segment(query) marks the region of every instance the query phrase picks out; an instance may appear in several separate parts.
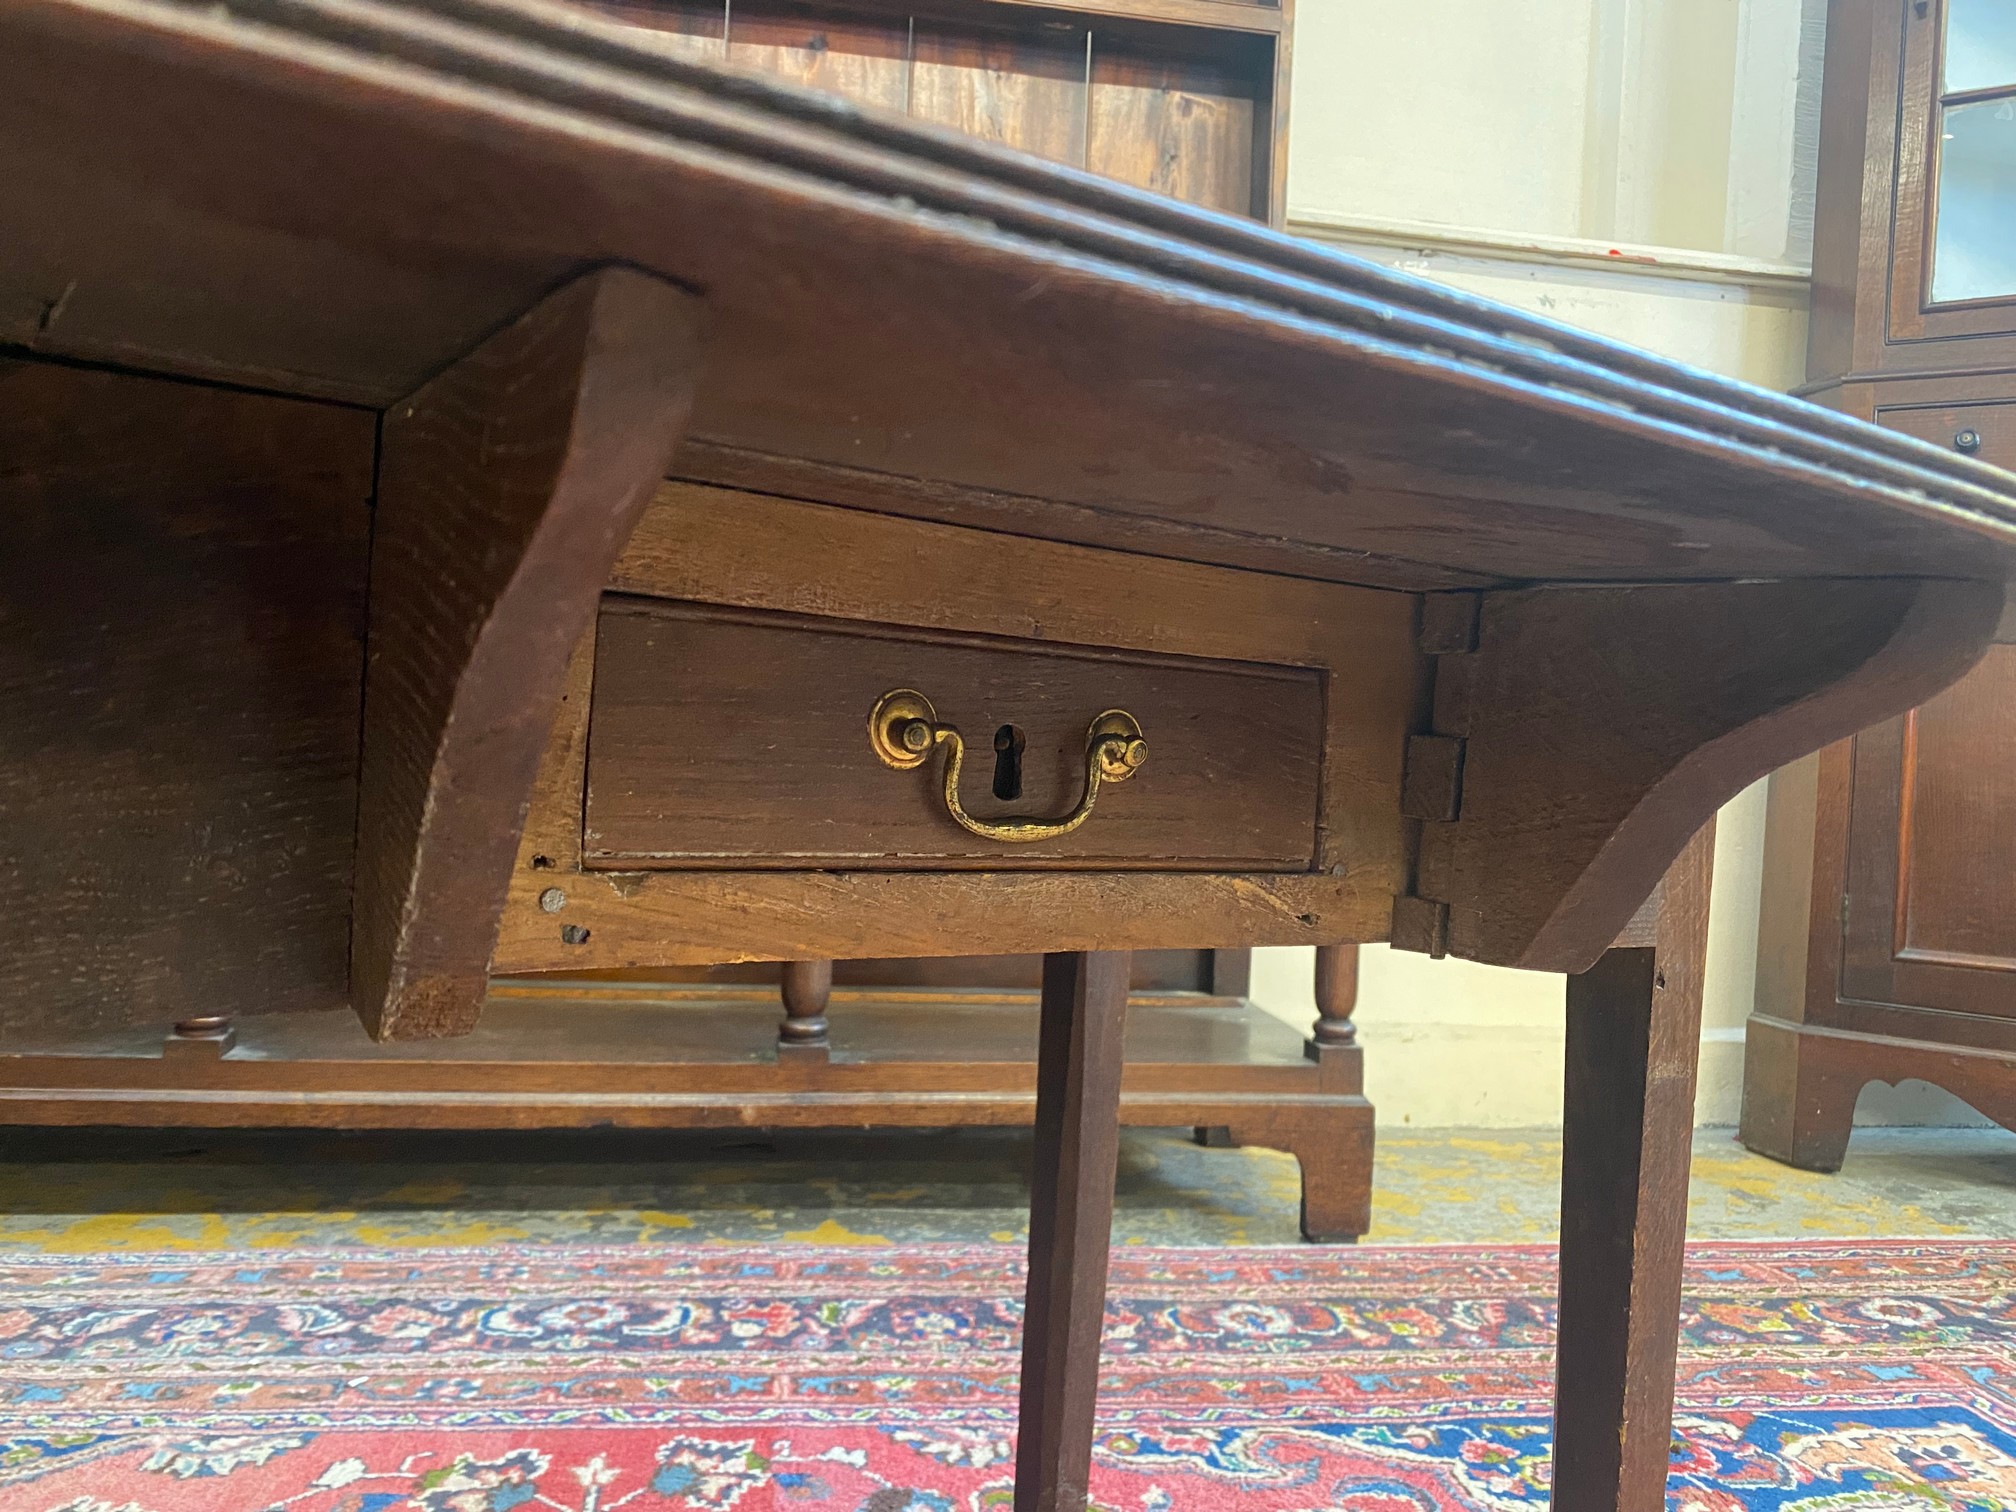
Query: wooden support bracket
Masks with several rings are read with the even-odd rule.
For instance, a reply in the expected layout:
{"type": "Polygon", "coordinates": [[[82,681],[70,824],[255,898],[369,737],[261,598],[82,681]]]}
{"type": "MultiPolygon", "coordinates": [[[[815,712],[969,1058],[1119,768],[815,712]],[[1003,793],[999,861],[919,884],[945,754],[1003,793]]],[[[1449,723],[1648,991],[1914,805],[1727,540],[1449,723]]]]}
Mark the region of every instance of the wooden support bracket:
{"type": "Polygon", "coordinates": [[[1781,764],[1919,703],[1960,677],[1990,645],[2005,597],[2001,584],[1913,579],[1845,579],[1522,590],[1431,595],[1424,601],[1421,646],[1436,656],[1433,733],[1409,744],[1409,814],[1423,821],[1415,888],[1394,907],[1394,945],[1510,966],[1574,972],[1588,968],[1610,944],[1691,836],[1725,800],[1781,764]]]}
{"type": "Polygon", "coordinates": [[[570,654],[586,629],[615,560],[667,466],[691,406],[701,302],[676,286],[626,269],[601,269],[562,287],[385,414],[370,574],[370,605],[351,959],[351,1002],[374,1039],[415,1039],[467,1033],[476,1023],[520,833],[570,654]]]}

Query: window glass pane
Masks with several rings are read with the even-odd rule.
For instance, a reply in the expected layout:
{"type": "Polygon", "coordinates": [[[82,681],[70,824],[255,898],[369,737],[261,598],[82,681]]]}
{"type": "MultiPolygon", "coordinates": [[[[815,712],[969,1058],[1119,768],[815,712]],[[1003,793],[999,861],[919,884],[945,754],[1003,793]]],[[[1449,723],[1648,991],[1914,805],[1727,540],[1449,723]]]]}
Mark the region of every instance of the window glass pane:
{"type": "Polygon", "coordinates": [[[2016,4],[2009,0],[1948,0],[1944,92],[1949,93],[2016,84],[2016,4]]]}
{"type": "Polygon", "coordinates": [[[1932,296],[1935,303],[2016,295],[2016,98],[1983,101],[1945,110],[1941,152],[1932,296]]]}

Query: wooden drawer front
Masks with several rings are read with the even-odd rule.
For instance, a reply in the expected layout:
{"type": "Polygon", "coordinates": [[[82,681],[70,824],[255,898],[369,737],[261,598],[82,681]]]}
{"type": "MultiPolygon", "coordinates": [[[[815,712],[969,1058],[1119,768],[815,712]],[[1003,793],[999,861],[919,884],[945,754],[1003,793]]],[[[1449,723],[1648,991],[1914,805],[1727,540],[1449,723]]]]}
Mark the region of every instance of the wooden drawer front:
{"type": "Polygon", "coordinates": [[[1979,403],[1934,407],[1880,408],[1875,415],[1879,423],[1953,451],[1959,451],[2006,470],[2016,471],[2016,403],[1979,403]],[[1971,436],[1972,446],[1961,444],[1971,436]]]}
{"type": "Polygon", "coordinates": [[[610,597],[600,617],[589,731],[583,857],[587,866],[628,870],[704,866],[885,868],[1066,866],[1299,871],[1311,867],[1315,847],[1323,715],[1322,677],[1312,670],[1060,649],[1043,643],[925,633],[850,622],[610,597]],[[1102,710],[1122,708],[1140,720],[1150,757],[1131,781],[1103,786],[1091,818],[1071,835],[1026,844],[970,835],[945,812],[941,752],[908,772],[883,765],[869,744],[869,712],[888,690],[919,689],[968,746],[960,796],[975,820],[1070,813],[1084,789],[1087,727],[1102,710]],[[1012,724],[1023,736],[1021,797],[1009,802],[994,797],[996,731],[1012,724]]]}

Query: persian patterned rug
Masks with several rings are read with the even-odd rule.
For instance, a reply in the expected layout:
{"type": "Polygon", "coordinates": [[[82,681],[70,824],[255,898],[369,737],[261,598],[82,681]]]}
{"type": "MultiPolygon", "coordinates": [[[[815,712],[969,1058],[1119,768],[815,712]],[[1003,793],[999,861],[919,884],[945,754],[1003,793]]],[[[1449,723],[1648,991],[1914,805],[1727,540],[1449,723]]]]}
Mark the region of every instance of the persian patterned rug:
{"type": "MultiPolygon", "coordinates": [[[[981,1512],[1009,1506],[1021,1265],[1012,1247],[688,1248],[656,1247],[16,1257],[0,1260],[0,1508],[7,1512],[616,1512],[981,1512]]],[[[1119,1250],[1106,1329],[1093,1500],[1112,1511],[1528,1512],[1546,1506],[1553,1256],[1538,1248],[1119,1250]]],[[[1692,1252],[1669,1505],[1684,1512],[2011,1512],[2016,1495],[2016,1245],[1955,1242],[1705,1245],[1692,1252]]]]}

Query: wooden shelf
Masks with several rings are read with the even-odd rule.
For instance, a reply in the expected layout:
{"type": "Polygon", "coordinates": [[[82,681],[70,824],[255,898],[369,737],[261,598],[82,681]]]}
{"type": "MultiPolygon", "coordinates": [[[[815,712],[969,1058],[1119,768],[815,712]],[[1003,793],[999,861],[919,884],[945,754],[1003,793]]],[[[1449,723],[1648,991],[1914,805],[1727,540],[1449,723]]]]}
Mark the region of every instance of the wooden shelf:
{"type": "MultiPolygon", "coordinates": [[[[943,989],[909,992],[834,991],[830,1059],[778,1056],[776,992],[770,987],[570,990],[500,983],[474,1033],[448,1041],[370,1043],[349,1011],[238,1019],[233,1040],[163,1040],[144,1031],[103,1030],[0,1056],[0,1121],[13,1124],[401,1128],[923,1127],[1031,1124],[1034,1112],[1037,1005],[1029,992],[943,989]]],[[[1353,1239],[1368,1226],[1372,1125],[1356,1046],[1307,1051],[1301,1034],[1241,999],[1173,992],[1135,995],[1130,1004],[1121,1112],[1123,1124],[1228,1130],[1233,1141],[1289,1151],[1303,1164],[1305,1231],[1315,1239],[1353,1239]]]]}

